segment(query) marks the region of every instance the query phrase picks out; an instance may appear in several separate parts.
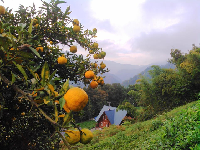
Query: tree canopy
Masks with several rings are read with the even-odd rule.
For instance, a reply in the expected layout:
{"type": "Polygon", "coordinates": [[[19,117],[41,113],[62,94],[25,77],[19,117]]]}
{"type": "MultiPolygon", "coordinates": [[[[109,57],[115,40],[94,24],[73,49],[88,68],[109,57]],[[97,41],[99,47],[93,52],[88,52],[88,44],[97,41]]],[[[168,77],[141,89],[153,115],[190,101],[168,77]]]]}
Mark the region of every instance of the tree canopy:
{"type": "MultiPolygon", "coordinates": [[[[73,112],[70,107],[67,99],[63,96],[72,88],[68,81],[78,82],[79,81],[89,85],[92,80],[98,81],[100,77],[86,79],[85,72],[89,70],[93,71],[95,76],[100,73],[103,74],[109,70],[98,66],[91,62],[91,57],[95,57],[97,63],[99,59],[103,59],[106,54],[102,49],[98,47],[98,43],[93,39],[96,37],[97,29],[88,30],[84,30],[82,25],[78,19],[72,19],[68,16],[71,12],[69,6],[63,13],[58,5],[65,1],[55,0],[51,0],[50,3],[44,2],[42,7],[38,10],[34,5],[26,8],[22,5],[19,6],[19,10],[13,13],[11,8],[0,7],[0,96],[0,147],[6,149],[51,149],[58,148],[61,138],[69,149],[70,147],[69,143],[60,132],[74,128],[78,128],[81,135],[82,132],[75,123],[73,117],[73,112]],[[76,54],[80,47],[89,53],[85,56],[76,54]]],[[[103,82],[97,82],[102,86],[103,82]]]]}

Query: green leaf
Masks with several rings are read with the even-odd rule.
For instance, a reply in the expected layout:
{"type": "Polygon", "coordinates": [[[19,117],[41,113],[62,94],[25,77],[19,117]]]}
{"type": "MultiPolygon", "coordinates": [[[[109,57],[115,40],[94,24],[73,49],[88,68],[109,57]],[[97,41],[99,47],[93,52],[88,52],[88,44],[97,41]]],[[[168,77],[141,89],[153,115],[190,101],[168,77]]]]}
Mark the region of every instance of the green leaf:
{"type": "Polygon", "coordinates": [[[70,9],[70,7],[69,5],[65,11],[64,15],[63,16],[63,22],[66,17],[70,9]]]}
{"type": "Polygon", "coordinates": [[[12,79],[11,83],[12,85],[15,81],[16,80],[15,75],[12,71],[11,73],[12,75],[12,79]]]}
{"type": "Polygon", "coordinates": [[[70,6],[68,6],[65,12],[66,15],[69,11],[70,10],[70,6]]]}
{"type": "Polygon", "coordinates": [[[25,71],[21,65],[17,64],[13,61],[14,65],[15,64],[19,70],[23,75],[25,79],[26,81],[28,77],[25,71]]]}
{"type": "Polygon", "coordinates": [[[29,27],[28,31],[31,35],[33,22],[34,21],[33,18],[32,20],[29,27]]]}
{"type": "Polygon", "coordinates": [[[31,58],[34,58],[34,55],[29,53],[29,52],[20,51],[16,51],[17,54],[21,54],[19,55],[22,56],[24,58],[29,58],[27,59],[31,58]]]}
{"type": "Polygon", "coordinates": [[[57,71],[56,69],[50,76],[49,79],[49,83],[51,81],[57,71]]]}
{"type": "Polygon", "coordinates": [[[29,71],[30,71],[34,78],[37,83],[38,83],[37,77],[33,70],[28,67],[27,67],[29,71]]]}
{"type": "Polygon", "coordinates": [[[33,69],[33,72],[35,72],[42,66],[40,65],[37,66],[31,69],[33,69]]]}
{"type": "Polygon", "coordinates": [[[37,51],[37,50],[31,47],[29,47],[32,51],[32,52],[36,53],[34,54],[40,58],[42,58],[38,52],[37,51]]]}
{"type": "Polygon", "coordinates": [[[56,1],[55,4],[56,5],[63,3],[67,3],[64,1],[56,1]]]}
{"type": "Polygon", "coordinates": [[[89,29],[89,34],[93,34],[94,33],[90,30],[89,29]]]}
{"type": "Polygon", "coordinates": [[[69,112],[71,113],[67,113],[63,119],[63,126],[62,124],[63,127],[67,124],[72,120],[72,111],[69,112]]]}
{"type": "Polygon", "coordinates": [[[61,111],[65,103],[65,101],[64,97],[61,97],[59,100],[60,107],[61,111]]]}
{"type": "Polygon", "coordinates": [[[63,85],[59,93],[60,93],[60,95],[67,93],[66,92],[69,88],[69,78],[63,85]]]}
{"type": "Polygon", "coordinates": [[[62,88],[64,91],[65,93],[69,88],[69,78],[64,84],[62,88]]]}
{"type": "Polygon", "coordinates": [[[42,81],[41,82],[43,87],[45,85],[45,81],[49,78],[49,68],[47,63],[46,61],[42,69],[41,74],[42,81]]]}
{"type": "Polygon", "coordinates": [[[55,82],[55,80],[60,81],[60,78],[59,77],[55,77],[54,80],[55,82]]]}

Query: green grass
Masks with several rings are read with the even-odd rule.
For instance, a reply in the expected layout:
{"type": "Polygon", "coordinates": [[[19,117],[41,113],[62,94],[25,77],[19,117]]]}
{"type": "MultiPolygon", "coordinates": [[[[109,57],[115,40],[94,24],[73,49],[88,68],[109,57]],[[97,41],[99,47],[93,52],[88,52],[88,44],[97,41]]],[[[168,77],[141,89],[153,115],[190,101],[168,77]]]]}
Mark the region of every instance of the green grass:
{"type": "Polygon", "coordinates": [[[79,149],[83,149],[92,150],[96,149],[107,150],[125,150],[123,149],[130,150],[135,149],[142,150],[169,149],[173,149],[177,150],[181,149],[196,150],[200,149],[200,101],[196,101],[177,108],[167,113],[158,116],[151,120],[140,122],[133,124],[127,123],[121,126],[115,126],[113,125],[108,128],[104,128],[102,131],[98,130],[94,131],[94,137],[90,144],[85,145],[81,144],[78,144],[79,149]]]}
{"type": "Polygon", "coordinates": [[[86,128],[90,129],[95,128],[96,122],[97,121],[91,120],[90,121],[80,122],[82,123],[77,123],[82,129],[85,128],[86,128]]]}

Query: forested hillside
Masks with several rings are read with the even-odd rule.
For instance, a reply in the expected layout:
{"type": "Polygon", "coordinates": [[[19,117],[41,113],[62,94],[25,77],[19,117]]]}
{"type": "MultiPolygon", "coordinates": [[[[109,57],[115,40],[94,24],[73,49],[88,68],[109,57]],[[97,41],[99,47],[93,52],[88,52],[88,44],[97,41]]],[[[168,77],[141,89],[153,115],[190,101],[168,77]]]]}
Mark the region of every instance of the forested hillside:
{"type": "MultiPolygon", "coordinates": [[[[137,82],[135,81],[141,78],[141,75],[147,77],[147,78],[151,78],[150,73],[149,75],[149,70],[150,70],[154,69],[150,66],[145,69],[145,70],[129,79],[130,80],[126,80],[121,83],[123,86],[128,87],[129,85],[133,85],[137,82]]],[[[160,65],[161,68],[170,68],[174,69],[175,67],[173,64],[169,63],[165,64],[167,65],[160,65]]]]}

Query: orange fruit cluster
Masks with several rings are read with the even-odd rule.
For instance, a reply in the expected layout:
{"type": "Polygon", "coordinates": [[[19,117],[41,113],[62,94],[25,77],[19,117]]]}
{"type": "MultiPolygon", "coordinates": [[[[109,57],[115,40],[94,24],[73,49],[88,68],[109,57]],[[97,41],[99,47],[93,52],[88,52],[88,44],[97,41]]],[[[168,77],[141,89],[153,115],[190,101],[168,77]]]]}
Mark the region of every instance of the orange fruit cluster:
{"type": "Polygon", "coordinates": [[[93,135],[92,131],[91,131],[88,129],[85,128],[80,131],[78,130],[66,130],[65,133],[65,138],[70,145],[74,145],[78,143],[79,142],[83,144],[87,144],[93,139],[93,135]]]}
{"type": "Polygon", "coordinates": [[[74,19],[73,22],[74,27],[73,28],[74,33],[75,32],[79,32],[80,30],[79,22],[78,19],[74,19]]]}

